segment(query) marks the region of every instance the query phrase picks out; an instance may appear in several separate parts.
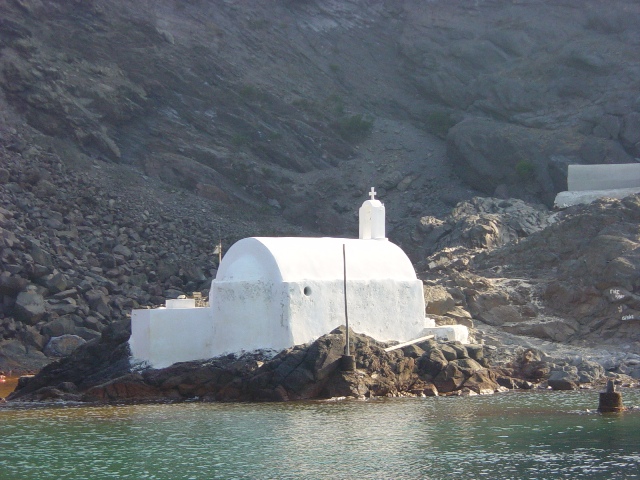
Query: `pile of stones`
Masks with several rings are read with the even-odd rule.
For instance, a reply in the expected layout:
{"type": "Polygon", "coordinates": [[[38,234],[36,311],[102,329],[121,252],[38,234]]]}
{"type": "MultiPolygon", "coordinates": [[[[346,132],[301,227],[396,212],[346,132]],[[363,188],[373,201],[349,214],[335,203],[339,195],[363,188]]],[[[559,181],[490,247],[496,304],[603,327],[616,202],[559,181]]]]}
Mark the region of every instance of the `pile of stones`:
{"type": "Polygon", "coordinates": [[[240,218],[233,222],[214,211],[213,203],[179,190],[173,190],[124,167],[97,161],[83,169],[69,169],[57,155],[30,144],[14,131],[4,131],[0,137],[0,348],[0,370],[18,373],[37,370],[54,359],[68,354],[80,344],[98,338],[106,325],[129,317],[132,308],[163,305],[165,300],[199,291],[206,295],[217,265],[217,256],[212,253],[221,231],[225,232],[225,247],[255,228],[240,218]],[[109,168],[121,168],[120,177],[105,171],[109,168]]]}

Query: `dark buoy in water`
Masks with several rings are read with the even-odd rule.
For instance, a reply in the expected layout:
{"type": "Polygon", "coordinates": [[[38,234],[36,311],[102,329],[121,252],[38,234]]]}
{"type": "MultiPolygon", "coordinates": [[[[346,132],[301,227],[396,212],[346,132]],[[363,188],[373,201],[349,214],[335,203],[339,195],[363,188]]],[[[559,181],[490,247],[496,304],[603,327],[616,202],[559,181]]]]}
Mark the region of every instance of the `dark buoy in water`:
{"type": "Polygon", "coordinates": [[[600,393],[599,404],[598,411],[602,413],[619,412],[623,411],[624,407],[622,401],[622,397],[621,393],[615,391],[615,386],[613,380],[608,380],[606,391],[600,393]]]}

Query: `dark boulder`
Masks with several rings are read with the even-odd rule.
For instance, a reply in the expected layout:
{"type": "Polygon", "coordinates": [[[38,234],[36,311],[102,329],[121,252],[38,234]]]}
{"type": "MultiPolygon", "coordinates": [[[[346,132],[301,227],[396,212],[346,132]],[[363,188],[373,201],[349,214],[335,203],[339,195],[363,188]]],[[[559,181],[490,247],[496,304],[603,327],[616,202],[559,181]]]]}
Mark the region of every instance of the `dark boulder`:
{"type": "Polygon", "coordinates": [[[25,279],[17,275],[13,275],[9,272],[3,272],[0,275],[0,295],[4,295],[15,296],[27,287],[29,282],[25,279]]]}
{"type": "Polygon", "coordinates": [[[463,386],[479,394],[491,394],[498,390],[499,386],[496,375],[488,370],[484,369],[476,371],[464,382],[463,386]]]}
{"type": "Polygon", "coordinates": [[[431,349],[431,350],[422,355],[418,361],[419,367],[422,370],[427,374],[434,377],[447,367],[448,362],[444,355],[442,351],[438,349],[431,349]]]}
{"type": "Polygon", "coordinates": [[[455,362],[451,362],[446,365],[445,369],[438,373],[433,380],[434,385],[436,386],[439,392],[446,393],[452,392],[461,388],[468,377],[455,362]]]}
{"type": "Polygon", "coordinates": [[[51,357],[63,357],[69,355],[81,345],[87,342],[77,335],[70,335],[66,334],[61,336],[51,338],[45,347],[43,351],[44,354],[51,357]]]}
{"type": "Polygon", "coordinates": [[[0,370],[5,371],[12,371],[16,374],[22,374],[32,372],[36,372],[43,368],[50,361],[41,351],[18,340],[14,339],[12,340],[0,341],[0,370]]]}
{"type": "Polygon", "coordinates": [[[555,390],[577,390],[579,387],[579,379],[576,367],[569,366],[552,370],[547,381],[548,385],[555,390]]]}
{"type": "Polygon", "coordinates": [[[46,312],[46,304],[43,296],[38,293],[34,287],[30,287],[25,291],[19,293],[16,299],[15,308],[16,317],[23,322],[29,325],[34,325],[44,317],[46,312]]]}

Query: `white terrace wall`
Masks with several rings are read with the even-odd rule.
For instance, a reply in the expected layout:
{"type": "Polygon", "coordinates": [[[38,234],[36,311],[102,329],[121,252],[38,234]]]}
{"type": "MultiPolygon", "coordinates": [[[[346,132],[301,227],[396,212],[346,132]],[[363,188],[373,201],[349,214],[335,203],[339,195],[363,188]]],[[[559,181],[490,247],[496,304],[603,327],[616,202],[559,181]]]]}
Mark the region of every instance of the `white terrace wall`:
{"type": "Polygon", "coordinates": [[[211,358],[211,352],[213,333],[213,319],[210,308],[193,308],[189,300],[168,300],[167,305],[171,308],[143,309],[132,310],[131,326],[132,332],[129,343],[133,358],[146,361],[155,368],[164,368],[178,362],[211,358]]]}
{"type": "Polygon", "coordinates": [[[631,164],[568,165],[568,191],[558,193],[554,202],[555,207],[563,208],[579,204],[588,204],[600,198],[616,198],[620,199],[640,192],[640,163],[631,164]]]}
{"type": "Polygon", "coordinates": [[[608,164],[586,165],[568,165],[568,191],[574,191],[599,190],[607,190],[633,188],[640,187],[640,163],[634,163],[630,164],[608,164]]]}

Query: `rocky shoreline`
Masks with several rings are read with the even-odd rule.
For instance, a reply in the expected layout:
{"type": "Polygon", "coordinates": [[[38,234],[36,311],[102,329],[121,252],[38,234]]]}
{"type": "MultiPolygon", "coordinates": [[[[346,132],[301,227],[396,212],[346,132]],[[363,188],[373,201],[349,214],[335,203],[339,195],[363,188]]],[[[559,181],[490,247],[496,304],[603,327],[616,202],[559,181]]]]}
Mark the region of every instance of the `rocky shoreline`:
{"type": "Polygon", "coordinates": [[[462,345],[457,342],[439,342],[428,340],[391,351],[385,350],[389,345],[356,333],[351,333],[351,349],[356,361],[356,371],[346,372],[340,369],[340,360],[344,350],[344,327],[339,328],[309,344],[286,349],[274,356],[266,352],[257,352],[175,364],[165,369],[153,369],[131,364],[128,347],[129,327],[126,321],[108,327],[100,341],[90,342],[78,348],[73,354],[47,366],[36,376],[22,377],[17,388],[6,400],[6,405],[26,405],[36,402],[79,402],[91,404],[154,403],[194,401],[215,402],[247,402],[314,400],[340,397],[355,398],[490,394],[516,389],[551,388],[557,390],[569,390],[599,386],[612,378],[618,385],[635,386],[635,380],[625,375],[606,372],[600,364],[583,359],[576,365],[555,363],[541,351],[533,348],[522,349],[506,359],[497,347],[477,344],[462,345]]]}

